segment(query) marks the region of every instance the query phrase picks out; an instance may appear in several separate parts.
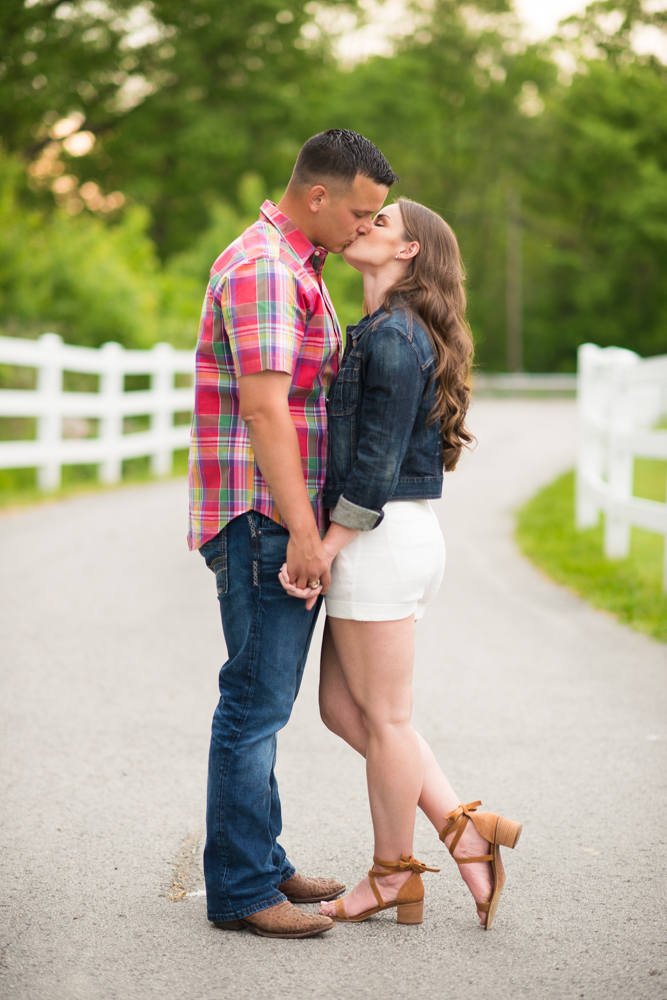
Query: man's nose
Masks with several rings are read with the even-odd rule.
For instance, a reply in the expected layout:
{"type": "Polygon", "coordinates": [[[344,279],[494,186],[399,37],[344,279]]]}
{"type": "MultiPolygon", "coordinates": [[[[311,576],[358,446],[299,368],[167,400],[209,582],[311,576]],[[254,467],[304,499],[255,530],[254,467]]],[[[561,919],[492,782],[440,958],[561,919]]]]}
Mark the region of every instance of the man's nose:
{"type": "Polygon", "coordinates": [[[369,219],[360,223],[357,228],[357,232],[362,235],[367,235],[371,228],[372,224],[372,219],[369,219]]]}

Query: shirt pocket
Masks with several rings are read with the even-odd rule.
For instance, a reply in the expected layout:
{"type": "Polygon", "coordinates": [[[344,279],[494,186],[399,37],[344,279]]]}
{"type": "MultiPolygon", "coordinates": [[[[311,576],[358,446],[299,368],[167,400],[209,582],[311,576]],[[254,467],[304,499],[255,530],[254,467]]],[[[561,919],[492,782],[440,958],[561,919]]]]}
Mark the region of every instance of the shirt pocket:
{"type": "Polygon", "coordinates": [[[360,364],[343,365],[340,370],[332,387],[328,404],[328,412],[330,417],[345,416],[352,414],[357,408],[359,398],[360,364]]]}

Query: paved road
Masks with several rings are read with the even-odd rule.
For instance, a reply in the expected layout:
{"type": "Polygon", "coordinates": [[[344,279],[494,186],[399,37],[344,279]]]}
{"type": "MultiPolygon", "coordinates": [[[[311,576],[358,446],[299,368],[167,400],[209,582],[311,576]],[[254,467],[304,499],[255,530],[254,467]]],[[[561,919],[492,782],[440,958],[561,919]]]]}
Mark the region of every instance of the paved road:
{"type": "MultiPolygon", "coordinates": [[[[546,580],[517,554],[511,541],[511,509],[573,460],[574,412],[570,402],[481,401],[472,415],[480,446],[447,481],[439,511],[448,545],[446,584],[419,628],[415,718],[465,801],[475,799],[526,824],[517,852],[505,852],[509,883],[492,932],[477,929],[472,903],[442,845],[423,818],[418,821],[416,855],[444,870],[428,878],[425,924],[398,928],[388,915],[303,942],[278,942],[215,930],[206,923],[200,859],[208,732],[223,651],[212,579],[198,556],[186,552],[184,485],[179,481],[90,495],[0,517],[0,630],[2,739],[0,997],[43,1000],[246,1000],[394,998],[610,998],[667,999],[665,884],[666,805],[665,647],[626,629],[546,580]],[[168,899],[175,879],[193,893],[182,902],[168,899]]],[[[300,870],[357,879],[371,860],[371,837],[362,763],[317,722],[315,656],[311,656],[303,692],[281,741],[279,770],[286,820],[284,841],[300,870]]]]}

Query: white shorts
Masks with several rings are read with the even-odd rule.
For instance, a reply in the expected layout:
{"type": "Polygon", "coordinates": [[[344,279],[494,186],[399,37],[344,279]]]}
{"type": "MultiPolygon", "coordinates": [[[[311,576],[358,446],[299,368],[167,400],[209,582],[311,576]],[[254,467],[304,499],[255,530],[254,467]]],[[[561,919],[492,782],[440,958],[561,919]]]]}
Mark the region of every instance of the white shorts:
{"type": "Polygon", "coordinates": [[[331,617],[364,621],[381,621],[398,620],[411,616],[420,619],[440,587],[445,567],[445,544],[437,518],[427,500],[391,501],[384,508],[384,519],[374,530],[362,531],[333,560],[331,586],[325,597],[327,614],[331,617]]]}

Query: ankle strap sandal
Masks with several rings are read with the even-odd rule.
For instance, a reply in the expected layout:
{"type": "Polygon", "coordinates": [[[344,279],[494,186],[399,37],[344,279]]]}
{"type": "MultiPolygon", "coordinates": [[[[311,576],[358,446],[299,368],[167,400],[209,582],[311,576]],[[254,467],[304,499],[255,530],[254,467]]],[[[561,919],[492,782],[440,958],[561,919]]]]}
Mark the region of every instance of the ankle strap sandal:
{"type": "Polygon", "coordinates": [[[455,834],[447,849],[458,865],[486,862],[491,863],[493,879],[491,898],[483,903],[475,900],[477,911],[488,914],[483,928],[489,929],[495,917],[505,880],[505,873],[499,849],[501,845],[513,849],[518,842],[523,825],[493,813],[477,813],[477,809],[482,803],[478,800],[465,805],[462,804],[444,816],[446,823],[440,834],[440,840],[444,843],[446,837],[455,834]],[[488,842],[492,850],[490,854],[467,858],[455,858],[454,853],[469,821],[472,821],[480,835],[488,842]]]}
{"type": "Polygon", "coordinates": [[[372,867],[368,872],[369,881],[378,904],[354,916],[347,916],[343,899],[337,899],[335,903],[335,920],[343,922],[361,922],[381,911],[396,907],[398,924],[420,924],[423,920],[424,887],[421,875],[426,871],[439,873],[440,869],[431,868],[411,856],[402,855],[398,861],[386,861],[373,856],[373,864],[382,866],[385,870],[380,871],[372,867]],[[376,879],[406,871],[413,872],[400,889],[396,899],[387,903],[383,900],[376,883],[376,879]]]}

